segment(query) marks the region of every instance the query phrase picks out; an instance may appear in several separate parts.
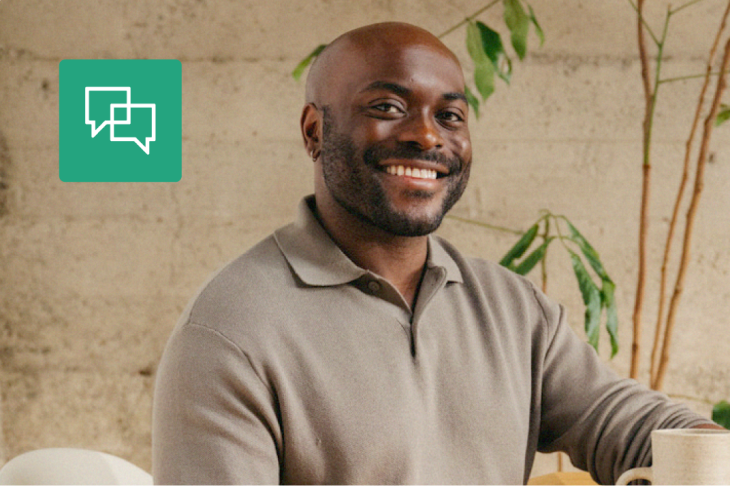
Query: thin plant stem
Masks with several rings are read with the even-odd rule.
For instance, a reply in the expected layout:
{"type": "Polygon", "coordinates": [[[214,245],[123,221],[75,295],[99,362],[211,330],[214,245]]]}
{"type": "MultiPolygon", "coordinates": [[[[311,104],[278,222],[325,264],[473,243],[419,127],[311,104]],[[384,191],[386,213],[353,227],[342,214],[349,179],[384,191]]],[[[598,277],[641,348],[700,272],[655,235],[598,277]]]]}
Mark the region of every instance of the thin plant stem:
{"type": "Polygon", "coordinates": [[[663,59],[663,53],[669,26],[669,21],[672,13],[668,12],[665,19],[662,36],[657,49],[657,58],[655,66],[654,81],[654,86],[646,91],[646,83],[649,82],[649,77],[642,74],[645,85],[645,93],[649,93],[644,129],[644,156],[643,161],[644,165],[650,165],[650,157],[651,141],[653,129],[653,120],[658,97],[658,91],[660,86],[659,82],[663,59]]]}
{"type": "Polygon", "coordinates": [[[675,9],[670,10],[670,13],[673,14],[677,13],[686,8],[705,0],[691,0],[685,3],[686,4],[681,5],[675,9]]]}
{"type": "Polygon", "coordinates": [[[704,121],[703,133],[697,163],[694,188],[687,213],[682,252],[678,274],[668,312],[665,334],[660,361],[654,386],[658,390],[662,389],[668,363],[672,334],[676,318],[676,313],[681,297],[691,250],[691,243],[695,218],[699,202],[704,185],[704,172],[709,150],[709,145],[714,126],[715,119],[719,111],[723,92],[726,87],[726,72],[730,63],[730,38],[724,48],[722,63],[720,71],[724,73],[718,77],[716,89],[709,113],[704,121]]]}
{"type": "Polygon", "coordinates": [[[649,205],[651,189],[651,144],[654,116],[658,93],[660,76],[663,58],[663,52],[671,16],[670,10],[666,15],[661,39],[657,45],[657,58],[654,76],[654,86],[652,87],[649,72],[649,64],[643,32],[644,25],[641,21],[644,0],[639,0],[638,11],[637,33],[642,70],[642,76],[645,98],[645,112],[643,126],[642,194],[641,201],[639,235],[637,285],[633,318],[633,335],[631,353],[630,378],[638,379],[642,326],[642,316],[645,288],[647,260],[646,251],[649,227],[649,205]]]}
{"type": "Polygon", "coordinates": [[[631,0],[627,0],[637,13],[639,21],[644,27],[649,34],[655,44],[659,44],[659,40],[653,32],[650,26],[645,20],[641,12],[643,9],[643,0],[639,0],[642,5],[641,11],[638,5],[631,0]]]}
{"type": "Polygon", "coordinates": [[[639,254],[637,286],[633,316],[633,335],[631,353],[630,377],[634,379],[638,379],[641,336],[641,318],[643,307],[645,285],[646,263],[646,242],[648,226],[648,204],[650,188],[650,175],[651,165],[643,165],[642,184],[642,194],[640,220],[639,241],[639,254]]]}
{"type": "Polygon", "coordinates": [[[570,238],[563,235],[560,227],[559,220],[561,219],[567,222],[569,221],[565,216],[559,215],[554,215],[555,222],[555,226],[557,238],[561,243],[565,249],[569,252],[572,250],[566,245],[565,241],[572,241],[570,238]]]}
{"type": "MultiPolygon", "coordinates": [[[[547,251],[541,261],[541,272],[542,292],[547,294],[548,273],[547,272],[547,251]]],[[[543,235],[543,241],[547,241],[549,236],[550,226],[550,222],[549,218],[545,218],[545,225],[543,235]]]]}
{"type": "Polygon", "coordinates": [[[701,74],[687,75],[675,77],[662,79],[659,82],[659,84],[662,84],[675,82],[694,79],[701,78],[708,76],[716,76],[722,74],[721,72],[717,71],[716,72],[704,73],[701,74]]]}
{"type": "Polygon", "coordinates": [[[517,230],[510,228],[504,227],[470,219],[452,215],[447,215],[446,218],[465,223],[471,224],[498,231],[503,232],[514,234],[520,236],[524,234],[524,231],[517,230]]]}
{"type": "Polygon", "coordinates": [[[478,10],[472,14],[466,17],[461,21],[448,29],[439,35],[438,34],[438,38],[442,38],[469,22],[487,10],[495,5],[501,1],[499,0],[494,0],[478,10]]]}
{"type": "MultiPolygon", "coordinates": [[[[661,39],[657,45],[657,58],[654,76],[654,84],[652,88],[649,73],[649,64],[643,34],[643,24],[638,22],[638,30],[639,48],[642,67],[642,77],[645,95],[645,115],[643,125],[642,193],[640,214],[639,245],[638,253],[639,259],[639,266],[637,280],[637,286],[633,319],[633,338],[632,343],[630,377],[638,380],[642,326],[642,316],[645,288],[647,260],[646,251],[649,227],[649,205],[651,189],[651,144],[655,109],[658,97],[659,82],[663,58],[663,51],[671,17],[671,13],[668,9],[665,19],[661,39]]],[[[643,0],[640,0],[639,6],[643,8],[643,0]]],[[[639,16],[643,15],[639,10],[639,16]]]]}
{"type": "Polygon", "coordinates": [[[661,270],[658,312],[650,361],[650,383],[653,389],[657,386],[657,371],[660,346],[663,340],[664,316],[666,301],[667,274],[668,264],[681,204],[688,181],[692,147],[705,101],[705,96],[713,74],[712,70],[720,40],[725,29],[730,10],[730,1],[729,1],[709,53],[704,76],[704,82],[701,89],[689,135],[686,143],[683,170],[667,235],[661,270]]]}
{"type": "Polygon", "coordinates": [[[648,224],[648,208],[650,184],[650,172],[649,147],[647,143],[650,131],[653,93],[649,71],[649,64],[644,33],[645,29],[650,31],[643,18],[643,10],[644,0],[639,0],[635,7],[637,14],[637,36],[641,69],[642,83],[645,101],[645,111],[642,129],[643,134],[642,141],[643,152],[642,177],[642,192],[639,227],[638,264],[637,284],[633,317],[633,335],[631,353],[630,377],[636,379],[638,375],[640,344],[641,338],[641,318],[645,285],[646,263],[646,236],[648,224]]]}

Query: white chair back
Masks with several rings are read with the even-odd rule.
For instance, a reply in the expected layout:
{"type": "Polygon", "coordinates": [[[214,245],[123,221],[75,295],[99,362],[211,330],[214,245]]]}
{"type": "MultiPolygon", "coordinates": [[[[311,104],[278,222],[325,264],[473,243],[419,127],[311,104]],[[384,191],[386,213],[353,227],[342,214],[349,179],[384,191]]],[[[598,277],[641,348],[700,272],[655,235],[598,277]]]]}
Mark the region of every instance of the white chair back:
{"type": "Polygon", "coordinates": [[[135,465],[117,456],[93,450],[66,448],[50,448],[31,451],[15,457],[3,466],[0,470],[0,485],[14,484],[19,485],[49,485],[53,484],[64,485],[88,485],[92,484],[115,485],[127,484],[134,485],[149,485],[153,484],[152,476],[148,473],[135,465]]]}

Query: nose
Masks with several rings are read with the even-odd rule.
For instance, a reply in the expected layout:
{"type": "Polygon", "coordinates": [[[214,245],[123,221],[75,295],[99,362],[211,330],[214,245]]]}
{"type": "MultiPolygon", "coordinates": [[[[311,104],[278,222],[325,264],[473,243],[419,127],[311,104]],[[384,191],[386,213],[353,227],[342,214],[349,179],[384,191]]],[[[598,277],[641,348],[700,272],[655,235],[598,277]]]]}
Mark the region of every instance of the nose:
{"type": "Polygon", "coordinates": [[[422,113],[409,117],[399,137],[399,142],[413,146],[425,151],[442,147],[444,142],[438,126],[435,120],[426,113],[422,113]]]}

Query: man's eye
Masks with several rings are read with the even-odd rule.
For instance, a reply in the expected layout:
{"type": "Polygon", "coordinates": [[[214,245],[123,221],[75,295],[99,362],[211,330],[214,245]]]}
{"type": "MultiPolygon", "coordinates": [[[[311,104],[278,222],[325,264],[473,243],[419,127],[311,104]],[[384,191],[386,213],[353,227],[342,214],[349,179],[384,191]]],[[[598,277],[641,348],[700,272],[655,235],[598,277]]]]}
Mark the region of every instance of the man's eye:
{"type": "Polygon", "coordinates": [[[462,116],[459,114],[455,112],[447,111],[448,112],[443,112],[438,115],[438,118],[445,121],[450,122],[460,122],[464,120],[462,116]]]}
{"type": "Polygon", "coordinates": [[[371,107],[375,109],[384,113],[393,114],[397,114],[403,112],[400,108],[394,104],[390,103],[380,103],[371,107]]]}

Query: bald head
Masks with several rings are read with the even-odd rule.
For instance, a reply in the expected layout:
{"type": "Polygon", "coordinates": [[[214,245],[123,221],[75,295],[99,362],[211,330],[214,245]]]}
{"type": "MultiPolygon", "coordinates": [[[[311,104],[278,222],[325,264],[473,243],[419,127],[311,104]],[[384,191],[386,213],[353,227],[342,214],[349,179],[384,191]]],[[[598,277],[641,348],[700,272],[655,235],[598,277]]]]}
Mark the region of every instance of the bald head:
{"type": "Polygon", "coordinates": [[[345,33],[331,42],[317,58],[311,67],[307,78],[305,100],[320,107],[329,104],[329,97],[333,81],[350,72],[355,65],[367,65],[375,68],[380,64],[387,64],[402,57],[404,51],[412,49],[430,50],[453,63],[453,68],[461,72],[461,66],[456,56],[436,37],[425,29],[407,23],[388,22],[368,25],[345,33]]]}
{"type": "Polygon", "coordinates": [[[384,238],[423,236],[435,230],[445,214],[461,195],[466,186],[471,160],[471,145],[468,127],[468,110],[463,73],[457,57],[434,36],[421,28],[401,23],[382,23],[362,27],[340,36],[325,49],[311,68],[307,81],[306,101],[300,123],[305,149],[315,164],[315,195],[318,214],[328,231],[348,232],[363,225],[384,238]]]}

